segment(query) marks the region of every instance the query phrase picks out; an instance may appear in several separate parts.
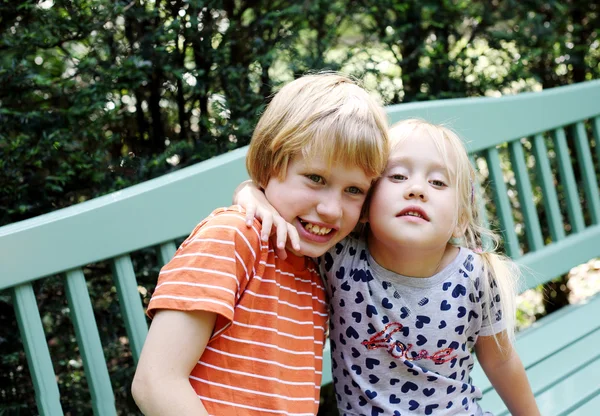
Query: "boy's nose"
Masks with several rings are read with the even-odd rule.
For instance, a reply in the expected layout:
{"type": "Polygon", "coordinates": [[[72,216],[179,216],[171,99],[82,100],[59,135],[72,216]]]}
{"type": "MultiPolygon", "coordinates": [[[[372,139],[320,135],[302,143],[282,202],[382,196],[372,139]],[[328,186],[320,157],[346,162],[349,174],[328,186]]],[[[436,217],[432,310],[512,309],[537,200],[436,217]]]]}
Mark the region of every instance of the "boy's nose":
{"type": "Polygon", "coordinates": [[[317,212],[322,218],[324,220],[328,222],[333,222],[340,218],[342,214],[342,202],[340,197],[333,195],[329,194],[327,197],[322,199],[317,206],[317,212]]]}

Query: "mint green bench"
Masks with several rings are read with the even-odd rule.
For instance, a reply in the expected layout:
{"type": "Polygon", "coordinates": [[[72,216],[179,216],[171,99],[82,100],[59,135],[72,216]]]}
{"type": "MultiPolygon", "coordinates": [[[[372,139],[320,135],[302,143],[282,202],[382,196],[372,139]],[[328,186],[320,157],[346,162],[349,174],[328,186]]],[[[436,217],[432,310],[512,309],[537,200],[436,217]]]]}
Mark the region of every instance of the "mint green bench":
{"type": "MultiPolygon", "coordinates": [[[[133,358],[137,362],[148,329],[129,253],[153,246],[161,263],[167,262],[175,252],[175,240],[188,234],[199,220],[215,207],[230,204],[233,189],[247,177],[244,163],[245,149],[238,150],[121,191],[55,212],[0,228],[0,289],[11,294],[34,386],[39,414],[44,415],[62,415],[58,387],[32,284],[34,280],[57,274],[64,275],[67,300],[90,391],[90,400],[96,416],[117,414],[113,392],[82,267],[93,262],[110,261],[133,358]]],[[[571,268],[600,255],[600,196],[598,185],[600,167],[594,165],[593,149],[600,162],[600,80],[576,85],[507,97],[444,100],[387,107],[392,122],[415,116],[451,125],[466,141],[478,166],[485,160],[488,172],[495,219],[503,233],[505,251],[528,269],[523,289],[531,288],[568,272],[571,268]],[[507,197],[509,191],[517,194],[516,203],[507,197]]],[[[543,415],[600,415],[600,297],[594,297],[585,304],[566,307],[542,319],[518,335],[517,348],[525,365],[543,415]]],[[[484,390],[483,407],[499,415],[508,413],[480,369],[475,367],[474,380],[484,390]]],[[[331,371],[324,370],[324,383],[331,382],[331,371]]]]}

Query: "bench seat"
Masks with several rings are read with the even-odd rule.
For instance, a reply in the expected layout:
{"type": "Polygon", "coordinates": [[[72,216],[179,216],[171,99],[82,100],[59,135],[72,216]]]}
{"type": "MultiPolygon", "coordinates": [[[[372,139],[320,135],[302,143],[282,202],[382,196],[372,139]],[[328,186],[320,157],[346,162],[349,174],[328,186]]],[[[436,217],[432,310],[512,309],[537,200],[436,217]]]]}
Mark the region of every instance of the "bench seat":
{"type": "MultiPolygon", "coordinates": [[[[584,303],[566,307],[538,321],[531,327],[518,334],[516,342],[516,348],[526,369],[538,405],[543,416],[554,416],[570,414],[600,414],[600,407],[595,407],[588,402],[596,403],[600,402],[600,318],[600,296],[596,295],[584,303]]],[[[472,373],[474,383],[483,390],[484,396],[480,403],[483,409],[492,412],[497,416],[509,415],[508,411],[500,398],[487,379],[480,366],[476,365],[472,373]]]]}

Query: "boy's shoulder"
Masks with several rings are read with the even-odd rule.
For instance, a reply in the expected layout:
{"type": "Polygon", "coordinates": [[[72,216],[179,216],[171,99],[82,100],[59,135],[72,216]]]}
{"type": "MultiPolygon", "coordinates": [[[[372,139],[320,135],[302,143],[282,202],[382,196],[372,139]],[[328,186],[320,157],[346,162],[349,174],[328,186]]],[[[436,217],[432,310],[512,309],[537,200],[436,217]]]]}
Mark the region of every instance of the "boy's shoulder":
{"type": "MultiPolygon", "coordinates": [[[[202,226],[208,223],[228,223],[233,226],[247,228],[245,220],[246,216],[246,211],[241,205],[232,205],[230,206],[217,208],[210,213],[207,217],[202,220],[198,226],[202,226]]],[[[253,225],[261,228],[261,222],[255,219],[253,225]]]]}
{"type": "Polygon", "coordinates": [[[254,219],[252,226],[248,227],[246,223],[246,212],[244,208],[238,205],[233,205],[228,207],[221,207],[214,210],[196,226],[190,236],[191,237],[200,233],[207,234],[217,234],[226,239],[240,237],[248,241],[251,245],[260,247],[261,243],[260,236],[262,225],[257,219],[254,219]]]}

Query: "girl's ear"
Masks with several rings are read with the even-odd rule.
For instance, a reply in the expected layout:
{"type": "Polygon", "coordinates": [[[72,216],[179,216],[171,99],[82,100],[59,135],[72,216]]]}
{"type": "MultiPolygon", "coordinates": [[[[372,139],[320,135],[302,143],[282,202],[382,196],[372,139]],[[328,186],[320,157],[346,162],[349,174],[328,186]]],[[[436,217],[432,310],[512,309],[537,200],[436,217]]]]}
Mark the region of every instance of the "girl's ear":
{"type": "Polygon", "coordinates": [[[455,228],[452,234],[452,238],[456,239],[460,239],[463,238],[467,229],[468,223],[467,219],[463,214],[462,218],[460,218],[458,223],[455,228]]]}

